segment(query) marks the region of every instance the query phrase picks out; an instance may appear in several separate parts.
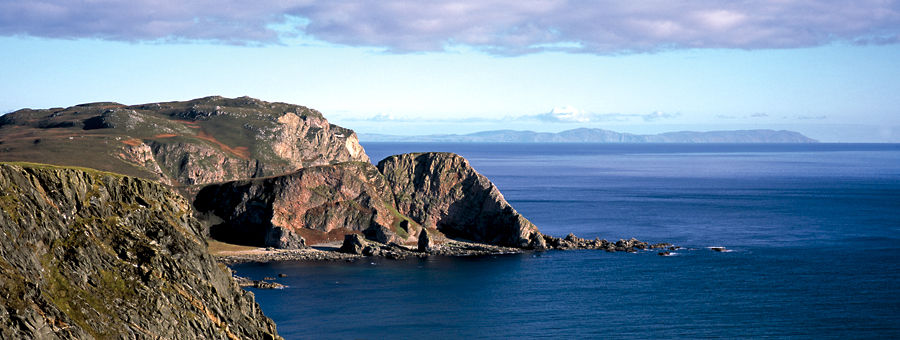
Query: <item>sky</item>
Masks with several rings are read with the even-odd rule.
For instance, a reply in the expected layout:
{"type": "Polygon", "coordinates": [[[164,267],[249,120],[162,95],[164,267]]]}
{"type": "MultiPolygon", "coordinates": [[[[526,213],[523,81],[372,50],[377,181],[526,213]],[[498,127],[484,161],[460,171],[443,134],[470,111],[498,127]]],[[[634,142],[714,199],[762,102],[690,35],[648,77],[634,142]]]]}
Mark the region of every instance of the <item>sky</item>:
{"type": "Polygon", "coordinates": [[[580,126],[635,133],[767,128],[794,130],[826,142],[900,142],[900,0],[815,1],[783,0],[734,1],[702,0],[605,1],[485,0],[476,1],[224,0],[177,1],[159,0],[0,0],[0,114],[23,108],[65,107],[87,102],[108,101],[131,104],[190,99],[212,95],[252,97],[307,106],[321,111],[332,122],[361,132],[408,135],[510,129],[556,132],[580,126]]]}

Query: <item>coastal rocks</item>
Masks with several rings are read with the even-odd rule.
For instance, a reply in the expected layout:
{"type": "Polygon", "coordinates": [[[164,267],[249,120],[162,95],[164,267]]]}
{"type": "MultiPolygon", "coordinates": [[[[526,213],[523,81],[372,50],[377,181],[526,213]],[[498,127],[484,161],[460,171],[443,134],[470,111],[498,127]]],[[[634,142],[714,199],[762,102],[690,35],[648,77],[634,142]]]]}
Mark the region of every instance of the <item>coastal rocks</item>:
{"type": "Polygon", "coordinates": [[[250,262],[257,262],[261,263],[277,261],[352,261],[367,257],[382,257],[387,259],[398,260],[409,258],[420,258],[434,255],[439,256],[481,256],[511,254],[521,253],[523,249],[497,246],[478,243],[448,240],[426,253],[397,244],[384,244],[364,239],[365,244],[359,255],[346,253],[339,250],[322,250],[310,248],[300,249],[270,249],[260,248],[252,250],[232,251],[224,251],[213,255],[222,263],[231,264],[250,262]]]}
{"type": "Polygon", "coordinates": [[[417,249],[420,252],[429,252],[433,250],[434,246],[434,242],[426,229],[422,229],[424,230],[421,232],[418,240],[417,249]]]}
{"type": "Polygon", "coordinates": [[[329,123],[320,112],[303,106],[263,101],[247,97],[231,98],[213,96],[188,101],[157,103],[128,106],[116,103],[89,103],[62,109],[35,110],[23,109],[2,116],[0,120],[0,138],[5,143],[0,155],[1,161],[27,161],[38,159],[59,164],[81,166],[155,180],[178,187],[189,197],[199,189],[197,185],[242,179],[279,175],[301,168],[349,161],[370,162],[353,131],[329,123]]]}
{"type": "Polygon", "coordinates": [[[251,279],[239,276],[233,276],[233,278],[237,284],[241,287],[251,287],[259,289],[283,289],[287,286],[276,282],[269,282],[275,278],[266,278],[263,280],[251,280],[251,279]]]}
{"type": "Polygon", "coordinates": [[[626,240],[622,239],[615,242],[611,242],[606,240],[597,239],[591,240],[578,237],[571,233],[564,238],[559,238],[547,235],[542,235],[548,249],[549,248],[562,250],[573,249],[589,249],[604,250],[610,252],[622,251],[623,252],[635,252],[638,250],[663,249],[673,246],[668,243],[662,243],[652,244],[634,239],[626,240]]]}
{"type": "Polygon", "coordinates": [[[213,254],[217,261],[224,264],[231,264],[251,262],[265,263],[269,262],[286,261],[350,261],[360,258],[361,255],[348,254],[337,251],[320,250],[312,248],[294,249],[276,249],[259,248],[251,250],[229,251],[224,251],[213,254]]]}
{"type": "Polygon", "coordinates": [[[363,255],[363,250],[367,247],[368,243],[361,235],[357,234],[346,234],[343,243],[339,251],[344,253],[358,255],[363,255]]]}
{"type": "Polygon", "coordinates": [[[369,238],[385,243],[415,242],[420,226],[398,212],[393,206],[392,192],[384,178],[372,164],[360,162],[348,162],[337,164],[305,168],[287,175],[251,180],[229,182],[206,186],[195,196],[194,207],[199,213],[210,216],[210,220],[222,221],[209,227],[212,238],[232,243],[288,249],[303,247],[302,242],[282,242],[280,238],[272,238],[273,230],[281,230],[281,235],[295,234],[313,244],[322,241],[327,237],[342,236],[349,233],[363,233],[369,238]]]}
{"type": "Polygon", "coordinates": [[[282,249],[298,249],[307,247],[305,239],[295,233],[290,229],[279,226],[274,226],[267,230],[266,235],[264,239],[264,243],[266,246],[270,246],[282,249]]]}
{"type": "Polygon", "coordinates": [[[242,290],[232,279],[228,268],[217,263],[207,252],[200,223],[192,216],[190,206],[183,197],[158,183],[104,172],[30,164],[0,164],[0,229],[5,239],[0,245],[0,325],[0,339],[34,338],[163,338],[167,339],[196,338],[222,339],[227,338],[270,339],[278,338],[274,323],[263,315],[252,295],[242,290]]]}
{"type": "Polygon", "coordinates": [[[538,239],[542,236],[533,224],[518,213],[503,197],[499,190],[485,177],[475,171],[463,157],[450,153],[414,153],[391,156],[386,158],[378,163],[378,168],[387,180],[394,194],[397,210],[426,228],[435,228],[448,236],[496,245],[525,248],[533,248],[541,243],[538,239]]]}

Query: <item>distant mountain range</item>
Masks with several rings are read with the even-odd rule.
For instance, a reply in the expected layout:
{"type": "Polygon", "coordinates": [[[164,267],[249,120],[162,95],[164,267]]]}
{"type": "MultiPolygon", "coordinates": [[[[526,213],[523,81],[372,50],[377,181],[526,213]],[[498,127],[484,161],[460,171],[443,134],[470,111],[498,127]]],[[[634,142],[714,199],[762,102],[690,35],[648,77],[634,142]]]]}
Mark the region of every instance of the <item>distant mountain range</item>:
{"type": "Polygon", "coordinates": [[[510,130],[497,130],[477,132],[469,134],[444,134],[407,136],[358,133],[360,141],[367,142],[447,142],[464,143],[473,142],[496,143],[815,143],[819,141],[807,137],[797,132],[784,130],[770,130],[766,129],[750,130],[714,131],[703,132],[687,131],[672,132],[650,135],[640,135],[593,128],[577,128],[556,133],[510,130]]]}

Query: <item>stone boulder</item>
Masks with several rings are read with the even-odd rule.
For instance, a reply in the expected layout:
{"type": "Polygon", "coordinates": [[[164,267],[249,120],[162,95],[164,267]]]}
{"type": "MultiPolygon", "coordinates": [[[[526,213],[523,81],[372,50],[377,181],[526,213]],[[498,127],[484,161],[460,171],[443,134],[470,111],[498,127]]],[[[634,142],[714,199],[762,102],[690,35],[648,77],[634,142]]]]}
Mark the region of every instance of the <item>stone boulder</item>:
{"type": "Polygon", "coordinates": [[[417,250],[420,252],[431,252],[434,246],[434,242],[427,229],[423,229],[420,233],[417,250]]]}
{"type": "Polygon", "coordinates": [[[364,249],[368,246],[368,242],[359,234],[346,234],[343,243],[339,251],[344,253],[358,255],[362,255],[364,249]]]}

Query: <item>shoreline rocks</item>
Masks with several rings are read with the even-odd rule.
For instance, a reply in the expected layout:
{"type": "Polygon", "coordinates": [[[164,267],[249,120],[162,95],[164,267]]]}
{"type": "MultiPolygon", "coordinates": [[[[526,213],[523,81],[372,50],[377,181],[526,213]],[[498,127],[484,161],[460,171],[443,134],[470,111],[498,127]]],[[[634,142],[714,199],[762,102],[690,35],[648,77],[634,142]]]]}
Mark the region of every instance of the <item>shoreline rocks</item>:
{"type": "Polygon", "coordinates": [[[269,282],[275,278],[264,278],[264,280],[254,280],[244,277],[234,275],[233,278],[236,283],[241,287],[251,287],[259,289],[283,289],[287,287],[282,284],[275,282],[269,282]]]}
{"type": "Polygon", "coordinates": [[[455,257],[518,254],[528,251],[567,250],[603,250],[607,252],[627,252],[632,253],[657,249],[665,251],[680,248],[667,243],[652,244],[634,239],[611,242],[604,240],[591,240],[580,238],[571,234],[563,239],[542,234],[542,239],[546,240],[547,247],[539,249],[525,249],[513,247],[505,247],[460,240],[446,239],[441,244],[434,243],[424,252],[418,243],[416,248],[395,243],[386,244],[366,239],[357,234],[347,234],[340,248],[330,247],[295,249],[260,248],[242,251],[226,251],[213,255],[221,262],[228,265],[241,263],[256,262],[260,263],[284,261],[353,261],[368,257],[376,257],[397,260],[435,256],[455,257]]]}

